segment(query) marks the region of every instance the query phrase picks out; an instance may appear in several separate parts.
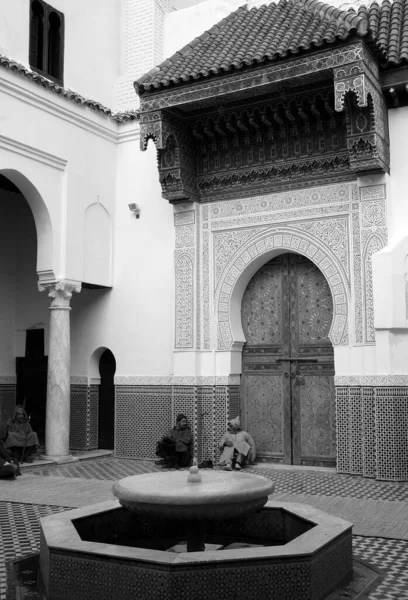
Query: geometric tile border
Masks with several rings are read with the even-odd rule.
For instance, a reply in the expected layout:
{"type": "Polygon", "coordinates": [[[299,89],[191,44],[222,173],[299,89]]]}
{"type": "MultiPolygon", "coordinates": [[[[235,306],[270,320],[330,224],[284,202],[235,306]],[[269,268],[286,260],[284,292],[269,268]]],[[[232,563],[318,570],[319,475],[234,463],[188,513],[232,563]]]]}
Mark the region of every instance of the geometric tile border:
{"type": "Polygon", "coordinates": [[[339,473],[361,474],[365,477],[374,477],[379,480],[388,481],[408,481],[408,387],[401,387],[341,386],[337,385],[336,390],[337,424],[337,469],[339,473]]]}

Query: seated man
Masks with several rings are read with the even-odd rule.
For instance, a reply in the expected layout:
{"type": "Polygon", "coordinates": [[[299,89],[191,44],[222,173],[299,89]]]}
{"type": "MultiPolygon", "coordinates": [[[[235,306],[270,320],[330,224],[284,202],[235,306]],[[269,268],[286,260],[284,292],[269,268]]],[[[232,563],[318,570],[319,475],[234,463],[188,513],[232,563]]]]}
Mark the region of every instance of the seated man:
{"type": "Polygon", "coordinates": [[[238,417],[227,422],[227,430],[222,439],[219,447],[222,452],[219,463],[220,465],[224,465],[224,470],[231,471],[233,463],[235,463],[235,469],[240,470],[243,465],[248,461],[254,461],[256,457],[256,450],[254,441],[252,437],[248,432],[241,430],[240,423],[240,418],[238,417]]]}
{"type": "Polygon", "coordinates": [[[188,466],[190,462],[190,455],[192,439],[191,430],[188,425],[186,416],[181,413],[177,417],[176,422],[176,426],[171,429],[168,435],[164,436],[157,444],[156,451],[156,455],[164,460],[164,465],[178,468],[188,466]]]}
{"type": "Polygon", "coordinates": [[[22,405],[16,405],[14,417],[7,425],[7,436],[4,444],[6,451],[10,452],[14,460],[19,463],[24,462],[33,463],[33,455],[38,451],[39,445],[37,434],[33,432],[26,412],[22,405]]]}

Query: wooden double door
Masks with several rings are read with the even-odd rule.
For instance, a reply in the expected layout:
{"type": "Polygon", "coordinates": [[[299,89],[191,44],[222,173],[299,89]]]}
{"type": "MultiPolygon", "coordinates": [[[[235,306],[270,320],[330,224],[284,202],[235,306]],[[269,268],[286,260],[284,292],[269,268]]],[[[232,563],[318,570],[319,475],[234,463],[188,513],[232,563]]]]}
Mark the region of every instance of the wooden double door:
{"type": "Polygon", "coordinates": [[[332,321],[333,309],[331,293],[327,281],[319,269],[305,257],[289,253],[281,255],[264,265],[249,282],[242,301],[242,323],[246,341],[243,351],[243,372],[241,386],[241,401],[246,427],[255,439],[258,456],[267,460],[287,464],[319,465],[334,466],[336,461],[334,372],[333,348],[328,336],[332,321]]]}

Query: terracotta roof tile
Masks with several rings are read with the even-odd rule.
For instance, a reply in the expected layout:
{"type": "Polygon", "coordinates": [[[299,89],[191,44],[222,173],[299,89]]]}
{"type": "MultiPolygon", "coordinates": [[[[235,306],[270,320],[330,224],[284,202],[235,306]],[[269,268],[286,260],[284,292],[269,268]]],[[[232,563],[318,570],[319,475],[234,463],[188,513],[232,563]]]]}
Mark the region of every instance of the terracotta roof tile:
{"type": "Polygon", "coordinates": [[[259,64],[315,48],[357,35],[371,43],[382,58],[385,65],[397,65],[408,59],[408,0],[392,0],[375,1],[368,7],[363,5],[357,12],[352,9],[345,11],[316,0],[279,0],[279,2],[259,6],[250,10],[245,5],[239,8],[178,52],[135,82],[138,93],[224,73],[232,70],[259,64]]]}
{"type": "Polygon", "coordinates": [[[123,123],[137,119],[140,115],[138,110],[133,110],[118,112],[114,112],[100,103],[94,100],[86,98],[76,92],[65,88],[52,81],[36,72],[32,71],[21,64],[0,54],[0,66],[13,71],[31,80],[35,83],[51,91],[60,95],[68,100],[89,108],[105,115],[118,123],[123,123]]]}

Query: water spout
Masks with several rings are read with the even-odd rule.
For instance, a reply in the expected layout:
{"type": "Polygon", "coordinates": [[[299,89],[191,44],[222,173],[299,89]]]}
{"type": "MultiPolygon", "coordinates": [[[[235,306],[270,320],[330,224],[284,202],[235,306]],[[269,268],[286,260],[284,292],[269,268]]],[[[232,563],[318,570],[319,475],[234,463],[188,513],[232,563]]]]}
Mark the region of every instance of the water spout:
{"type": "Polygon", "coordinates": [[[198,462],[196,458],[194,458],[193,461],[193,466],[191,466],[189,470],[189,474],[187,478],[187,481],[191,483],[194,482],[201,482],[202,478],[201,479],[201,474],[198,467],[198,462]]]}

